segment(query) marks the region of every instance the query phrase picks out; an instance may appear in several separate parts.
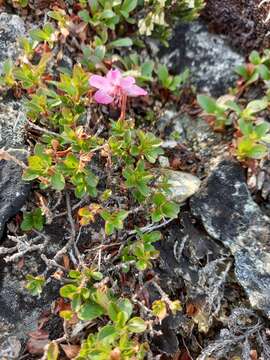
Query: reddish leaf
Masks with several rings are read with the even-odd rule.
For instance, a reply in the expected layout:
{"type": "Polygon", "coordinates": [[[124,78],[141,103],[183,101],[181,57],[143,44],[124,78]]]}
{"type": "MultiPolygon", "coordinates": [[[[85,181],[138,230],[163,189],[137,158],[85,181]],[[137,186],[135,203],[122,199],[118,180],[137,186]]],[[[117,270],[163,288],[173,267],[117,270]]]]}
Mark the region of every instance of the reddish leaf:
{"type": "Polygon", "coordinates": [[[65,355],[69,358],[67,359],[72,359],[76,357],[78,354],[80,350],[80,346],[78,345],[62,345],[61,343],[61,347],[65,353],[65,355]]]}

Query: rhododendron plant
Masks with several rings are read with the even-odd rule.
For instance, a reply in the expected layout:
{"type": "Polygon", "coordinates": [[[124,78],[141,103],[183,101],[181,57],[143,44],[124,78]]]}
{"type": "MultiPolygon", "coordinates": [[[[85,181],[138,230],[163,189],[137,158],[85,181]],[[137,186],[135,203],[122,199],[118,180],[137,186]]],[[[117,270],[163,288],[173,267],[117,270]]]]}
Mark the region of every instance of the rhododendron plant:
{"type": "Polygon", "coordinates": [[[121,118],[123,118],[125,114],[126,104],[127,97],[134,97],[143,96],[147,95],[147,91],[143,89],[135,84],[135,78],[130,76],[124,77],[120,71],[116,69],[117,70],[111,70],[105,75],[107,76],[93,75],[90,78],[90,85],[98,89],[95,94],[94,97],[97,103],[104,104],[108,104],[112,103],[117,106],[121,107],[121,118]]]}

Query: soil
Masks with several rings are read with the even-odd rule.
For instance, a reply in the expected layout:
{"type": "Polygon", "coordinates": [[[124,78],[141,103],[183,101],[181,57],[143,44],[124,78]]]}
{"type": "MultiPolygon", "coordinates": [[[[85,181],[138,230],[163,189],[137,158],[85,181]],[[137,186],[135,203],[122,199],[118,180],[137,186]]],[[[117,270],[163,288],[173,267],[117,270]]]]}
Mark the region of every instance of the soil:
{"type": "Polygon", "coordinates": [[[269,20],[266,22],[270,9],[270,4],[267,0],[259,7],[261,0],[208,0],[202,15],[208,25],[210,30],[218,33],[227,35],[229,40],[235,48],[246,54],[255,49],[261,50],[269,47],[270,43],[269,24],[269,20]]]}

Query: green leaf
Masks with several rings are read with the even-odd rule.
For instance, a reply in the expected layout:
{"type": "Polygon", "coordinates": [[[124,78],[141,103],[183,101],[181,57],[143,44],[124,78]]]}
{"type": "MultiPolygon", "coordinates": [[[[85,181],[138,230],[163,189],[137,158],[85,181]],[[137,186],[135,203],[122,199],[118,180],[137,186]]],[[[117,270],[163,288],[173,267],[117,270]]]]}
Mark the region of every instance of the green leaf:
{"type": "Polygon", "coordinates": [[[86,23],[89,23],[91,20],[91,18],[88,11],[86,10],[82,10],[78,12],[78,16],[86,23]]]}
{"type": "Polygon", "coordinates": [[[33,223],[31,214],[24,214],[24,217],[22,222],[20,226],[22,231],[28,231],[32,230],[33,226],[33,223]]]}
{"type": "Polygon", "coordinates": [[[237,115],[238,113],[238,116],[241,112],[242,111],[239,105],[235,102],[231,100],[228,100],[225,104],[226,107],[236,112],[237,115]]]}
{"type": "Polygon", "coordinates": [[[95,303],[90,301],[87,301],[80,309],[78,313],[78,315],[79,319],[89,321],[94,319],[104,314],[104,311],[102,307],[95,303]]]}
{"type": "Polygon", "coordinates": [[[167,84],[168,80],[169,75],[170,76],[167,68],[166,65],[159,65],[157,72],[159,80],[161,81],[163,85],[167,84]]]}
{"type": "Polygon", "coordinates": [[[266,146],[261,144],[256,144],[258,145],[253,146],[253,148],[249,151],[248,156],[253,159],[260,159],[264,157],[267,153],[267,148],[266,146]]]}
{"type": "Polygon", "coordinates": [[[253,129],[253,126],[251,122],[247,121],[243,120],[245,119],[240,119],[238,123],[239,123],[239,126],[241,131],[243,135],[247,136],[252,133],[253,129]]]}
{"type": "Polygon", "coordinates": [[[138,260],[137,262],[136,260],[136,267],[139,271],[143,271],[147,269],[147,265],[148,265],[146,261],[142,260],[138,260]]]}
{"type": "Polygon", "coordinates": [[[54,189],[58,191],[62,191],[65,187],[65,179],[63,175],[59,172],[57,172],[53,174],[51,178],[51,184],[53,188],[54,189]]]}
{"type": "Polygon", "coordinates": [[[252,75],[247,82],[246,85],[249,85],[255,82],[259,79],[259,71],[255,70],[252,75]]]}
{"type": "Polygon", "coordinates": [[[43,228],[44,218],[42,214],[42,211],[39,207],[32,212],[33,224],[33,225],[36,230],[41,231],[43,228]]]}
{"type": "Polygon", "coordinates": [[[71,306],[72,310],[76,312],[79,311],[80,308],[82,303],[82,298],[80,294],[78,293],[74,293],[74,294],[72,298],[71,306]]]}
{"type": "Polygon", "coordinates": [[[48,345],[47,352],[47,360],[57,360],[60,353],[59,350],[58,344],[54,341],[53,341],[48,345]]]}
{"type": "Polygon", "coordinates": [[[129,320],[127,324],[128,328],[128,330],[132,333],[141,333],[145,331],[147,327],[145,321],[139,317],[133,317],[133,318],[129,320]]]}
{"type": "Polygon", "coordinates": [[[159,241],[161,238],[161,232],[157,231],[153,231],[149,233],[147,233],[140,235],[140,237],[144,242],[151,243],[159,241]]]}
{"type": "Polygon", "coordinates": [[[218,105],[217,105],[215,100],[209,96],[203,95],[198,95],[197,98],[197,100],[199,104],[203,109],[206,113],[213,114],[215,114],[218,108],[218,105]]]}
{"type": "Polygon", "coordinates": [[[39,231],[42,231],[43,228],[44,218],[42,214],[42,212],[40,208],[38,208],[36,209],[30,213],[24,213],[23,220],[21,224],[21,229],[24,231],[29,231],[33,229],[35,229],[39,231]]]}
{"type": "Polygon", "coordinates": [[[116,303],[115,305],[115,302],[110,302],[109,306],[108,307],[108,315],[113,322],[116,322],[117,318],[117,314],[119,313],[119,309],[116,303]]]}
{"type": "Polygon", "coordinates": [[[118,221],[119,220],[122,221],[127,218],[128,214],[129,214],[128,212],[124,210],[120,210],[120,212],[119,210],[116,216],[118,221]]]}
{"type": "Polygon", "coordinates": [[[131,38],[127,37],[125,38],[120,38],[109,43],[107,46],[110,48],[125,47],[129,47],[133,45],[133,42],[131,38]]]}
{"type": "Polygon", "coordinates": [[[249,56],[249,61],[254,65],[259,65],[261,63],[261,59],[259,54],[258,52],[254,50],[254,52],[253,50],[249,56]]]}
{"type": "Polygon", "coordinates": [[[152,78],[152,74],[154,67],[154,62],[152,61],[146,61],[148,62],[144,62],[141,67],[141,72],[143,76],[148,78],[152,78]]]}
{"type": "Polygon", "coordinates": [[[262,79],[266,81],[269,81],[270,79],[270,72],[267,66],[263,64],[260,64],[258,68],[259,73],[262,79]]]}
{"type": "Polygon", "coordinates": [[[61,317],[67,321],[70,321],[73,317],[73,312],[70,310],[63,310],[59,312],[60,317],[61,317]]]}
{"type": "Polygon", "coordinates": [[[126,313],[122,311],[119,311],[117,315],[116,323],[117,327],[121,329],[122,328],[125,326],[127,321],[128,321],[128,317],[126,313]]]}
{"type": "Polygon", "coordinates": [[[77,286],[76,286],[72,284],[68,284],[64,286],[60,289],[60,295],[65,298],[73,299],[73,297],[78,291],[78,290],[77,286]]]}
{"type": "Polygon", "coordinates": [[[101,14],[101,18],[105,19],[109,19],[114,17],[115,15],[115,14],[112,10],[108,9],[106,10],[104,10],[101,14]]]}
{"type": "Polygon", "coordinates": [[[132,11],[136,8],[137,4],[137,0],[124,0],[122,7],[121,5],[121,10],[129,14],[132,11]]]}
{"type": "Polygon", "coordinates": [[[240,65],[236,67],[235,72],[246,80],[248,79],[249,75],[247,71],[247,69],[245,65],[240,65]]]}
{"type": "Polygon", "coordinates": [[[126,313],[128,319],[132,315],[133,307],[132,303],[127,299],[123,299],[119,301],[118,304],[117,304],[120,310],[126,313]]]}
{"type": "Polygon", "coordinates": [[[107,325],[105,326],[99,330],[97,339],[103,343],[112,343],[118,336],[118,332],[113,325],[107,325]]]}
{"type": "Polygon", "coordinates": [[[43,288],[45,284],[45,278],[42,276],[37,276],[35,277],[29,274],[26,276],[27,283],[25,287],[33,296],[37,296],[39,297],[42,292],[43,288]]]}
{"type": "Polygon", "coordinates": [[[259,100],[254,100],[248,103],[248,104],[246,108],[252,111],[252,113],[256,113],[261,111],[267,108],[268,106],[268,101],[266,97],[259,100]]]}
{"type": "Polygon", "coordinates": [[[267,122],[263,122],[255,126],[255,132],[259,139],[265,136],[269,130],[270,128],[270,124],[267,122]]]}
{"type": "Polygon", "coordinates": [[[180,206],[175,203],[171,202],[166,202],[162,207],[163,215],[164,213],[165,217],[172,218],[177,218],[179,211],[180,206]]]}

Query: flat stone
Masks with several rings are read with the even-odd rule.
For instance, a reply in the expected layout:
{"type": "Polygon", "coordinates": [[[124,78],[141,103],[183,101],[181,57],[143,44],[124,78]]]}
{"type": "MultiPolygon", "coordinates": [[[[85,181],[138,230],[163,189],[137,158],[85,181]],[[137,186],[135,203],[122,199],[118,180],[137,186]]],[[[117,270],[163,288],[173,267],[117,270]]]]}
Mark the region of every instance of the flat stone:
{"type": "Polygon", "coordinates": [[[228,44],[225,37],[209,33],[206,25],[199,22],[194,22],[177,26],[174,30],[173,35],[168,48],[161,49],[160,53],[158,54],[159,58],[164,63],[176,73],[180,73],[186,68],[190,69],[192,83],[196,85],[198,90],[202,92],[208,92],[215,96],[223,95],[227,88],[233,85],[237,77],[234,71],[236,66],[244,62],[244,57],[233,50],[228,44]]]}
{"type": "Polygon", "coordinates": [[[200,186],[201,182],[199,178],[189,173],[167,169],[159,169],[161,174],[166,176],[168,180],[168,184],[170,188],[171,194],[169,195],[169,199],[174,201],[180,204],[186,201],[186,200],[197,192],[200,186]]]}
{"type": "Polygon", "coordinates": [[[194,215],[201,220],[208,234],[215,239],[220,241],[229,248],[235,259],[235,274],[238,281],[242,285],[248,296],[251,304],[254,308],[262,310],[270,318],[270,224],[270,219],[263,213],[258,205],[253,201],[246,184],[244,171],[238,162],[230,160],[222,160],[217,166],[210,175],[198,193],[191,198],[191,208],[194,215]]]}

